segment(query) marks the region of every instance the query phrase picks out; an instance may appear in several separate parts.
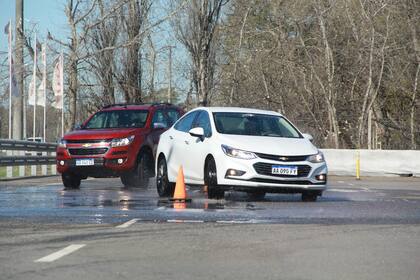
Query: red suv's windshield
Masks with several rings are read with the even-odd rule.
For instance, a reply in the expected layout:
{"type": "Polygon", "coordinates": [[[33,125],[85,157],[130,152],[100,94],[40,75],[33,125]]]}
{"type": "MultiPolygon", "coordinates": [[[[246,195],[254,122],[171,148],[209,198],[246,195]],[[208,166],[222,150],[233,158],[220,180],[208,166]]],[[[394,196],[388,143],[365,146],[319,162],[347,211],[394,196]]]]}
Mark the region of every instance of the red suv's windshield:
{"type": "Polygon", "coordinates": [[[117,110],[113,111],[102,111],[95,114],[85,125],[82,129],[96,129],[119,128],[140,128],[144,127],[147,119],[148,114],[148,110],[117,110]]]}

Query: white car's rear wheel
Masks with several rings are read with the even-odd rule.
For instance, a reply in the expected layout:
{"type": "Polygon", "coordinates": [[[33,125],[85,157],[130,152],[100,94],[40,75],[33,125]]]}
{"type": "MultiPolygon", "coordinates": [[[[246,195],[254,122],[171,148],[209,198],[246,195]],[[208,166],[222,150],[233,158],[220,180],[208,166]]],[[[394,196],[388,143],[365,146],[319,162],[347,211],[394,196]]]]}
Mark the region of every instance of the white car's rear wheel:
{"type": "Polygon", "coordinates": [[[175,184],[170,182],[169,182],[168,178],[167,165],[165,157],[163,157],[163,156],[159,158],[157,170],[156,181],[157,187],[157,191],[160,197],[168,197],[173,196],[175,188],[175,184]]]}

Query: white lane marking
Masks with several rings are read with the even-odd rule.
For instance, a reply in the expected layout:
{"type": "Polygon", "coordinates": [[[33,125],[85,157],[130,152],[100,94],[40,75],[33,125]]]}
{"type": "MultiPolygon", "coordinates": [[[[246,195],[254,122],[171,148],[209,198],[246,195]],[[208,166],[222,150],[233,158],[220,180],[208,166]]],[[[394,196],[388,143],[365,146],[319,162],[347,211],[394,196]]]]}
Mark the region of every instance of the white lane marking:
{"type": "Polygon", "coordinates": [[[361,192],[358,190],[354,190],[338,189],[328,189],[328,191],[340,192],[347,193],[352,193],[361,192]]]}
{"type": "Polygon", "coordinates": [[[347,185],[354,186],[354,184],[350,183],[347,185]]]}
{"type": "Polygon", "coordinates": [[[342,183],[342,184],[346,182],[342,181],[338,181],[338,183],[342,183]]]}
{"type": "Polygon", "coordinates": [[[204,221],[202,220],[167,220],[168,223],[204,223],[204,221]]]}
{"type": "Polygon", "coordinates": [[[116,228],[127,228],[137,222],[140,219],[133,219],[129,221],[120,225],[116,226],[116,228]]]}
{"type": "Polygon", "coordinates": [[[52,262],[59,259],[76,251],[87,245],[85,244],[72,244],[67,247],[63,248],[63,249],[51,254],[39,259],[34,261],[35,262],[52,262]]]}
{"type": "Polygon", "coordinates": [[[236,221],[232,220],[228,221],[230,220],[222,220],[220,221],[216,221],[216,223],[227,224],[247,224],[254,223],[250,220],[242,221],[240,220],[236,221]]]}

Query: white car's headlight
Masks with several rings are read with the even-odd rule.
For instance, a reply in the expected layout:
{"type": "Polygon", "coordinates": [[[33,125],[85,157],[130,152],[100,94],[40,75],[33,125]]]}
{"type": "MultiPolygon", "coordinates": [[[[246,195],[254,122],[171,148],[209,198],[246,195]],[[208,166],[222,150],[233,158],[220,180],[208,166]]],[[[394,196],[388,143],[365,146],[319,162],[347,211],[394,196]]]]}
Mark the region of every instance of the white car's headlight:
{"type": "Polygon", "coordinates": [[[249,160],[257,157],[254,153],[237,149],[230,147],[226,145],[221,145],[222,149],[226,155],[236,158],[249,160]]]}
{"type": "Polygon", "coordinates": [[[325,161],[325,159],[323,153],[319,151],[318,154],[313,155],[309,156],[308,156],[307,160],[310,162],[315,163],[320,163],[325,161]]]}
{"type": "Polygon", "coordinates": [[[61,139],[58,143],[58,147],[62,148],[66,148],[67,141],[63,139],[61,139]]]}
{"type": "Polygon", "coordinates": [[[131,136],[124,138],[118,138],[112,139],[111,143],[111,147],[117,147],[126,146],[132,143],[135,137],[133,134],[132,136],[131,136]]]}

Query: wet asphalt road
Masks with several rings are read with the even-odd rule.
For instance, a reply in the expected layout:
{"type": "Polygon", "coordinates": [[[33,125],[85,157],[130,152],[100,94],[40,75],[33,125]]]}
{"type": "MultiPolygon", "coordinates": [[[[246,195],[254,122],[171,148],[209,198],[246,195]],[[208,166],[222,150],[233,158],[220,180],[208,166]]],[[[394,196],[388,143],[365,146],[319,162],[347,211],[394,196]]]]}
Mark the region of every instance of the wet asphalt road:
{"type": "Polygon", "coordinates": [[[153,182],[145,189],[125,189],[118,179],[98,179],[84,181],[80,190],[64,190],[58,177],[0,182],[0,279],[232,279],[419,279],[420,267],[420,178],[365,178],[360,181],[343,177],[331,177],[329,190],[315,203],[302,202],[299,195],[270,194],[262,201],[252,201],[244,193],[228,192],[223,200],[208,200],[200,189],[189,189],[188,193],[192,200],[184,209],[175,209],[173,204],[158,198],[153,182]],[[45,256],[49,261],[43,262],[45,256]]]}
{"type": "Polygon", "coordinates": [[[124,188],[118,179],[95,179],[83,181],[80,190],[64,190],[58,177],[36,179],[21,181],[0,182],[0,219],[17,219],[59,223],[118,224],[134,218],[141,221],[160,222],[179,220],[213,222],[259,223],[338,224],[420,224],[420,178],[371,178],[357,181],[352,178],[332,177],[329,188],[319,200],[313,203],[301,202],[301,195],[269,194],[262,201],[251,200],[245,193],[235,192],[227,192],[224,200],[209,200],[200,188],[187,189],[192,202],[185,205],[185,209],[175,209],[173,203],[158,197],[155,188],[155,183],[151,180],[148,189],[124,188]]]}

